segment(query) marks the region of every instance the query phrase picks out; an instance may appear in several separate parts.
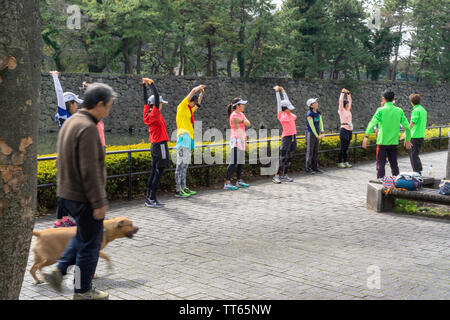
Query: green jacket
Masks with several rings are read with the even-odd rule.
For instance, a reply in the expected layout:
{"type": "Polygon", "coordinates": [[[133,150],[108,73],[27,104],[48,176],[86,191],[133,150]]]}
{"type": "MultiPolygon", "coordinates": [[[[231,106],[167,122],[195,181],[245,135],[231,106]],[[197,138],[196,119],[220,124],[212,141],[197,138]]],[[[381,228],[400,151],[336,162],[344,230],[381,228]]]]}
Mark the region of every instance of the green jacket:
{"type": "Polygon", "coordinates": [[[409,127],[409,123],[404,114],[403,110],[395,106],[394,106],[392,102],[388,102],[381,108],[379,108],[369,123],[365,134],[371,134],[375,126],[378,125],[379,131],[377,138],[377,145],[398,145],[399,141],[400,125],[402,125],[405,130],[406,136],[406,141],[411,141],[411,131],[409,127]]]}
{"type": "Polygon", "coordinates": [[[427,111],[420,105],[415,105],[411,113],[411,122],[415,124],[414,125],[411,130],[412,138],[425,138],[425,133],[427,122],[427,111]]]}

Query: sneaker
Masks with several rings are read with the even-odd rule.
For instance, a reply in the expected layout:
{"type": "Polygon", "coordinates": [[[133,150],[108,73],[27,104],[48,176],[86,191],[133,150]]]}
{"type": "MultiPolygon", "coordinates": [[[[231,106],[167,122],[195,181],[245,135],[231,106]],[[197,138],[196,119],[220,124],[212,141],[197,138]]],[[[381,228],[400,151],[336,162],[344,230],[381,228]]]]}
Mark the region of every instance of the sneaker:
{"type": "Polygon", "coordinates": [[[317,169],[318,170],[314,170],[314,172],[321,174],[325,173],[324,172],[323,170],[317,169]]]}
{"type": "Polygon", "coordinates": [[[162,203],[157,200],[155,200],[158,205],[163,207],[164,206],[167,204],[163,203],[162,203]]]}
{"type": "Polygon", "coordinates": [[[163,205],[162,205],[158,202],[156,200],[152,200],[148,199],[145,201],[145,205],[148,207],[155,208],[159,208],[165,206],[163,205]]]}
{"type": "Polygon", "coordinates": [[[346,162],[345,163],[345,167],[347,168],[351,168],[352,166],[350,163],[346,162]]]}
{"type": "Polygon", "coordinates": [[[339,163],[338,166],[338,168],[346,168],[346,167],[345,163],[339,163]]]}
{"type": "Polygon", "coordinates": [[[246,188],[250,186],[250,185],[246,183],[242,180],[240,181],[238,181],[236,185],[238,187],[246,188]]]}
{"type": "Polygon", "coordinates": [[[288,181],[289,182],[293,182],[294,180],[287,175],[284,175],[280,177],[282,178],[280,179],[288,181]]]}
{"type": "Polygon", "coordinates": [[[63,223],[61,222],[63,221],[56,221],[54,224],[54,228],[66,227],[67,226],[63,223]]]}
{"type": "Polygon", "coordinates": [[[306,173],[311,174],[315,174],[316,172],[310,169],[306,169],[306,173]]]}
{"type": "Polygon", "coordinates": [[[235,186],[230,183],[227,184],[225,184],[224,187],[225,190],[236,190],[239,188],[235,186]]]}
{"type": "Polygon", "coordinates": [[[73,298],[73,300],[108,300],[109,296],[109,293],[101,291],[93,287],[92,289],[84,293],[74,293],[73,298]]]}
{"type": "Polygon", "coordinates": [[[195,191],[190,190],[189,188],[185,188],[183,191],[188,194],[193,195],[197,194],[197,192],[195,191]]]}
{"type": "Polygon", "coordinates": [[[281,182],[280,177],[278,176],[274,176],[272,180],[272,182],[277,183],[275,184],[280,184],[281,182]]]}
{"type": "Polygon", "coordinates": [[[182,190],[179,191],[175,193],[175,197],[182,198],[187,198],[191,196],[191,195],[187,193],[182,190]]]}
{"type": "Polygon", "coordinates": [[[49,271],[51,272],[44,272],[43,274],[45,281],[49,283],[52,288],[59,292],[62,292],[62,282],[63,276],[61,272],[57,266],[55,266],[49,271]]]}
{"type": "Polygon", "coordinates": [[[66,227],[72,227],[77,225],[76,223],[67,217],[63,217],[62,222],[66,227]]]}

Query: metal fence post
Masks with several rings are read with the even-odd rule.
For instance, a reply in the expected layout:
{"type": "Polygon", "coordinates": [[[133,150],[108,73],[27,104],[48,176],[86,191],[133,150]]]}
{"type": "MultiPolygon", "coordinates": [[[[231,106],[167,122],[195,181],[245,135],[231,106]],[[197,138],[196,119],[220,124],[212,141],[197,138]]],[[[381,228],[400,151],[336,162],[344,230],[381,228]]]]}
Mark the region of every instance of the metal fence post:
{"type": "Polygon", "coordinates": [[[439,127],[439,135],[438,146],[438,150],[441,150],[441,127],[439,127]]]}
{"type": "Polygon", "coordinates": [[[131,151],[130,151],[126,154],[128,154],[128,166],[129,170],[128,175],[128,200],[130,201],[132,198],[132,172],[131,151]]]}

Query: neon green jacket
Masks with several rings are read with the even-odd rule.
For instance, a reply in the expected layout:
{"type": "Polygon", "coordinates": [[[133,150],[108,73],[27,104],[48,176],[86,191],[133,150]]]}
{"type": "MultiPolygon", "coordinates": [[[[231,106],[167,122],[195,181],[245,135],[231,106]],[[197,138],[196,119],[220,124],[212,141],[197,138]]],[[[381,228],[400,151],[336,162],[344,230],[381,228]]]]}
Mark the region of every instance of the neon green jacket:
{"type": "Polygon", "coordinates": [[[398,145],[399,141],[400,125],[402,125],[405,130],[406,136],[406,141],[411,141],[411,131],[409,127],[409,123],[407,119],[404,114],[403,110],[398,107],[394,106],[392,102],[388,102],[381,108],[379,108],[368,125],[367,129],[365,133],[367,134],[371,134],[375,126],[378,125],[379,131],[377,138],[377,145],[398,145]]]}
{"type": "Polygon", "coordinates": [[[412,129],[411,128],[412,138],[425,138],[425,134],[427,122],[427,111],[420,105],[415,105],[411,113],[411,122],[415,124],[414,125],[412,129]]]}

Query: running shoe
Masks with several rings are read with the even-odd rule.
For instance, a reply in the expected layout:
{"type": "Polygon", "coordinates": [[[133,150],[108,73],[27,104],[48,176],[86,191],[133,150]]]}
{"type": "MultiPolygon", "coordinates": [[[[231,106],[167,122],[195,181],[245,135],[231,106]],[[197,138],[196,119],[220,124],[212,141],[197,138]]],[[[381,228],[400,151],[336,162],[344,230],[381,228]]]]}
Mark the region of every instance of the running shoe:
{"type": "Polygon", "coordinates": [[[77,225],[76,223],[69,218],[67,217],[63,217],[62,222],[66,227],[72,227],[77,225]]]}
{"type": "Polygon", "coordinates": [[[318,169],[313,171],[316,173],[322,174],[325,172],[322,170],[318,169]]]}
{"type": "Polygon", "coordinates": [[[242,180],[240,181],[238,181],[236,185],[238,187],[246,188],[250,186],[250,185],[246,183],[242,180]]]}
{"type": "Polygon", "coordinates": [[[230,183],[227,184],[225,184],[224,187],[225,190],[236,190],[239,188],[235,186],[230,183]]]}
{"type": "Polygon", "coordinates": [[[66,225],[61,222],[63,221],[56,221],[54,224],[54,228],[66,227],[66,225]]]}
{"type": "Polygon", "coordinates": [[[73,300],[108,300],[110,295],[106,292],[100,291],[94,287],[91,289],[84,293],[74,293],[73,298],[73,300]]]}
{"type": "Polygon", "coordinates": [[[167,204],[163,203],[162,203],[157,200],[155,200],[157,204],[161,206],[165,206],[167,204]]]}
{"type": "Polygon", "coordinates": [[[274,176],[272,180],[272,182],[277,183],[275,184],[280,184],[281,182],[281,180],[279,176],[274,176]]]}
{"type": "Polygon", "coordinates": [[[195,191],[190,190],[189,188],[185,188],[183,191],[188,194],[193,195],[197,194],[197,192],[195,191]]]}
{"type": "Polygon", "coordinates": [[[307,168],[306,173],[311,174],[315,174],[316,172],[310,169],[308,169],[307,168]]]}
{"type": "Polygon", "coordinates": [[[346,167],[345,163],[339,163],[338,166],[338,168],[346,168],[346,167]]]}
{"type": "Polygon", "coordinates": [[[345,167],[347,168],[351,168],[352,166],[350,163],[346,162],[345,163],[345,167]]]}
{"type": "Polygon", "coordinates": [[[182,198],[187,198],[191,196],[191,195],[187,193],[182,190],[179,191],[175,193],[175,197],[182,198]]]}
{"type": "Polygon", "coordinates": [[[153,208],[159,208],[165,206],[163,205],[162,205],[155,200],[152,200],[148,199],[145,201],[145,205],[148,207],[153,208]]]}
{"type": "Polygon", "coordinates": [[[282,181],[283,180],[286,180],[288,182],[293,182],[294,180],[287,175],[285,175],[281,176],[282,181]]]}

